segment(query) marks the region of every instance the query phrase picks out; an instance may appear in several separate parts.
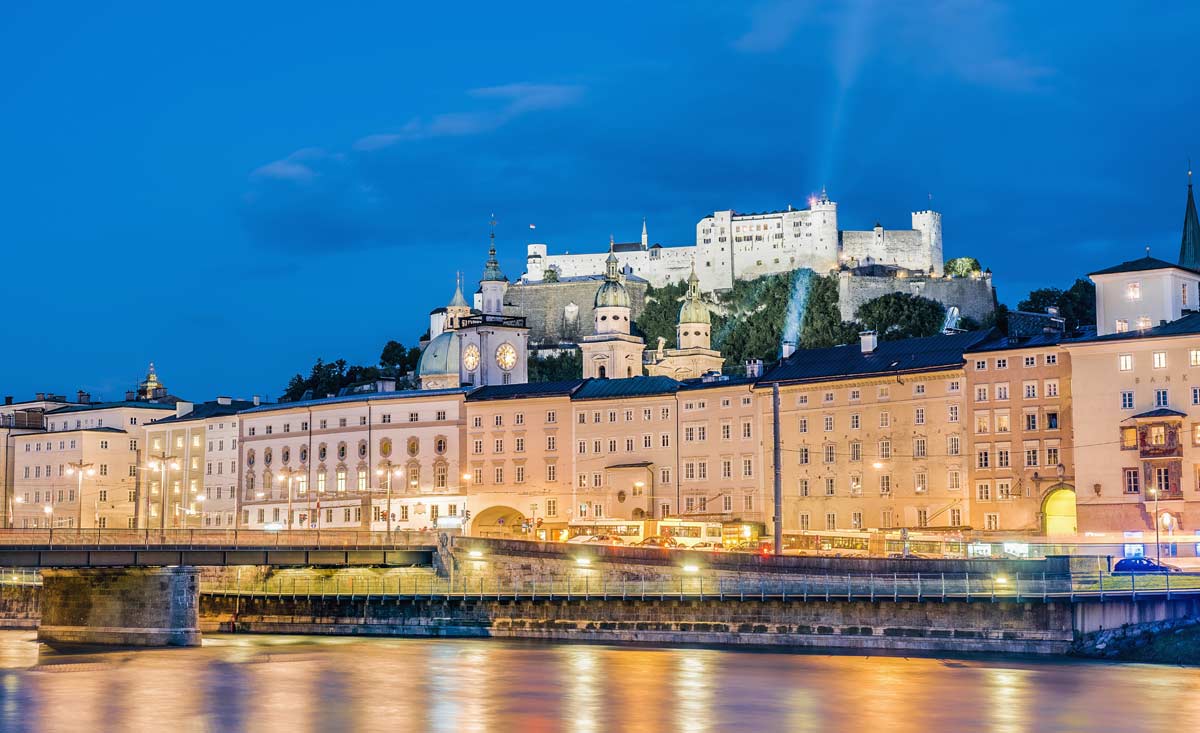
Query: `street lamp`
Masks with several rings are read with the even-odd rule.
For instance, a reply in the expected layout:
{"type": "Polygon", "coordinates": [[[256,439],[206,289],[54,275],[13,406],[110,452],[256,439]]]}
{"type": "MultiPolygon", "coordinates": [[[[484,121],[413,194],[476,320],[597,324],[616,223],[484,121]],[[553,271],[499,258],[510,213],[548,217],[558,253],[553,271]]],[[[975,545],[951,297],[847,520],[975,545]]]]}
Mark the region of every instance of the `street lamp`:
{"type": "Polygon", "coordinates": [[[403,472],[400,468],[391,463],[390,460],[385,460],[384,467],[376,470],[377,476],[386,476],[386,489],[387,493],[386,506],[386,521],[388,537],[390,543],[392,528],[392,476],[398,477],[402,476],[403,472]]]}
{"type": "Polygon", "coordinates": [[[93,463],[86,463],[81,460],[69,464],[66,472],[68,476],[75,475],[77,478],[77,491],[76,495],[78,506],[78,519],[77,526],[82,529],[82,483],[85,473],[89,477],[93,476],[95,472],[91,467],[93,463]]]}
{"type": "MultiPolygon", "coordinates": [[[[151,460],[148,464],[148,468],[153,471],[160,471],[161,513],[161,528],[165,530],[168,503],[167,492],[167,476],[168,470],[179,470],[179,465],[176,461],[176,456],[168,455],[163,450],[159,456],[151,456],[151,460]]],[[[149,529],[150,521],[150,504],[151,500],[150,493],[147,491],[146,504],[146,525],[149,529]]]]}
{"type": "Polygon", "coordinates": [[[53,530],[53,507],[50,503],[43,506],[43,511],[47,516],[48,527],[53,530]]]}
{"type": "Polygon", "coordinates": [[[1156,560],[1161,567],[1160,521],[1159,504],[1159,492],[1156,486],[1152,486],[1150,490],[1155,502],[1154,520],[1156,544],[1156,560]]]}
{"type": "Polygon", "coordinates": [[[277,478],[278,482],[283,482],[286,477],[287,497],[288,501],[287,508],[287,523],[286,527],[289,532],[293,529],[293,491],[292,489],[294,476],[300,472],[299,470],[287,468],[280,469],[280,474],[277,478]]]}

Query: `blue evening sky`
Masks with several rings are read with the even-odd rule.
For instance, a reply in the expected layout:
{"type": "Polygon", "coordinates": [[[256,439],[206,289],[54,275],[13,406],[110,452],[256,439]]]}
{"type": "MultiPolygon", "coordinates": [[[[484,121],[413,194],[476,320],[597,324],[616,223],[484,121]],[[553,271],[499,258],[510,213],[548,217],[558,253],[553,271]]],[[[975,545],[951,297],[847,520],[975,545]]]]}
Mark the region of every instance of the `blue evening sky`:
{"type": "Polygon", "coordinates": [[[611,234],[632,241],[647,216],[652,242],[690,244],[698,218],[716,209],[762,210],[803,203],[824,185],[839,203],[842,228],[909,227],[909,211],[933,206],[943,212],[946,256],[974,255],[994,271],[1001,300],[1014,305],[1031,287],[1068,284],[1079,274],[1145,253],[1177,257],[1189,154],[1200,160],[1200,86],[1195,79],[1200,8],[1196,3],[919,2],[439,3],[359,2],[45,3],[10,0],[0,10],[0,113],[5,311],[0,323],[0,391],[23,398],[44,390],[118,398],[154,360],[172,392],[197,401],[221,394],[278,396],[288,378],[320,356],[373,364],[388,338],[413,343],[427,326],[427,312],[449,300],[459,268],[474,282],[484,265],[489,217],[494,211],[503,270],[515,279],[532,234],[556,251],[601,250],[611,234]]]}

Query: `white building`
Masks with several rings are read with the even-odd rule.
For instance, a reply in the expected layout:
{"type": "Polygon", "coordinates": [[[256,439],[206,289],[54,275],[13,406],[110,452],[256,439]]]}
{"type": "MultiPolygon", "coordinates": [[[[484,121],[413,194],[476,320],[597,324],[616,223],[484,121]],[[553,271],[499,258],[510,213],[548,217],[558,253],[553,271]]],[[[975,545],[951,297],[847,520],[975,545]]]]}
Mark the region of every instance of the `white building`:
{"type": "Polygon", "coordinates": [[[219,397],[214,401],[194,404],[183,401],[176,403],[174,414],[146,425],[148,451],[146,467],[149,479],[155,488],[165,473],[170,492],[158,495],[158,501],[149,511],[155,526],[206,528],[232,528],[235,524],[238,455],[238,411],[256,406],[258,402],[219,397]]]}
{"type": "MultiPolygon", "coordinates": [[[[3,520],[0,526],[12,527],[12,509],[14,502],[15,455],[14,450],[16,436],[44,432],[45,428],[44,416],[45,412],[72,404],[65,397],[38,393],[33,400],[15,402],[12,396],[6,396],[0,410],[0,491],[0,509],[3,513],[3,520]]],[[[86,396],[82,390],[78,395],[81,402],[86,396]]]]}
{"type": "Polygon", "coordinates": [[[1096,284],[1096,318],[1097,334],[1101,336],[1135,330],[1141,331],[1180,319],[1185,311],[1196,311],[1200,305],[1200,272],[1152,257],[1148,256],[1095,272],[1088,275],[1096,284]]]}
{"type": "Polygon", "coordinates": [[[455,524],[466,508],[461,439],[465,417],[464,389],[383,392],[259,406],[239,413],[238,453],[241,472],[240,516],[235,516],[235,526],[253,529],[287,527],[290,512],[292,528],[353,528],[386,530],[389,503],[395,529],[420,529],[455,524]]]}
{"type": "Polygon", "coordinates": [[[149,488],[142,471],[145,446],[145,424],[174,411],[173,405],[138,401],[73,404],[45,412],[45,432],[24,434],[13,437],[14,469],[12,513],[15,527],[77,527],[122,528],[142,526],[140,521],[148,502],[152,505],[157,486],[149,488]]]}
{"type": "MultiPolygon", "coordinates": [[[[658,287],[685,279],[694,261],[702,292],[730,289],[735,281],[807,267],[822,275],[844,264],[880,264],[936,275],[943,274],[941,215],[933,211],[912,212],[910,230],[890,230],[878,225],[870,231],[843,231],[838,229],[837,204],[823,194],[810,200],[808,208],[742,214],[729,210],[717,212],[698,221],[694,246],[665,247],[649,244],[644,222],[640,243],[618,243],[612,248],[621,266],[658,287]]],[[[547,244],[529,244],[524,282],[542,282],[552,268],[559,277],[589,276],[604,271],[607,252],[549,255],[547,244]]]]}

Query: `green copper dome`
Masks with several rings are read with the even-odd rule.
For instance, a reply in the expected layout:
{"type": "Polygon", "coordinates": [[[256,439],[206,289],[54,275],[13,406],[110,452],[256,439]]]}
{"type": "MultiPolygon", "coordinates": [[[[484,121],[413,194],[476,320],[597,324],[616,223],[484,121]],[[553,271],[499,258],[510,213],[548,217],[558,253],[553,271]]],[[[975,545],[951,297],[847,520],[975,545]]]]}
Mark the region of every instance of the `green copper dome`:
{"type": "Polygon", "coordinates": [[[421,355],[418,365],[417,372],[419,377],[447,374],[458,374],[460,370],[460,359],[459,346],[454,333],[448,331],[439,335],[428,343],[421,355]]]}
{"type": "Polygon", "coordinates": [[[489,258],[486,264],[484,273],[480,282],[496,281],[501,282],[508,280],[501,270],[496,255],[496,251],[494,245],[489,249],[489,258]]]}
{"type": "Polygon", "coordinates": [[[711,320],[710,312],[700,297],[698,277],[695,275],[694,264],[688,282],[688,292],[679,313],[678,323],[683,324],[709,324],[711,320]]]}
{"type": "Polygon", "coordinates": [[[619,262],[611,251],[606,261],[605,282],[601,285],[596,294],[594,304],[595,308],[606,307],[618,307],[629,308],[631,304],[627,290],[620,281],[619,274],[619,262]]]}

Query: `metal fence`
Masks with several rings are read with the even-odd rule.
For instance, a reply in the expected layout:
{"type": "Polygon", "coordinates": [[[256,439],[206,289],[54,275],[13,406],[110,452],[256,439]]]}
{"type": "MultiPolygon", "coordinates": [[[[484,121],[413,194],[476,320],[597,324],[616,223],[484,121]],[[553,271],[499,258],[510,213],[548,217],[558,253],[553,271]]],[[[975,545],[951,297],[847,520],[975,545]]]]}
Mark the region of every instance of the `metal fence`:
{"type": "Polygon", "coordinates": [[[0,548],[53,547],[146,547],[169,546],[175,547],[270,548],[377,548],[431,546],[436,544],[437,535],[433,532],[398,530],[392,532],[343,529],[311,530],[283,530],[279,531],[232,529],[94,529],[62,528],[20,529],[0,529],[0,548]]]}
{"type": "Polygon", "coordinates": [[[234,579],[202,585],[202,592],[211,594],[283,597],[515,599],[636,599],[640,600],[775,599],[790,601],[1022,600],[1127,597],[1143,594],[1200,594],[1200,574],[1131,575],[1104,573],[1077,575],[1051,575],[923,574],[817,575],[788,579],[772,579],[686,574],[667,576],[613,578],[589,573],[514,581],[478,576],[443,577],[415,573],[382,578],[281,576],[261,581],[238,582],[234,579]]]}

